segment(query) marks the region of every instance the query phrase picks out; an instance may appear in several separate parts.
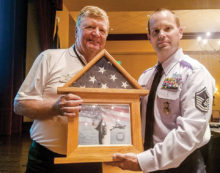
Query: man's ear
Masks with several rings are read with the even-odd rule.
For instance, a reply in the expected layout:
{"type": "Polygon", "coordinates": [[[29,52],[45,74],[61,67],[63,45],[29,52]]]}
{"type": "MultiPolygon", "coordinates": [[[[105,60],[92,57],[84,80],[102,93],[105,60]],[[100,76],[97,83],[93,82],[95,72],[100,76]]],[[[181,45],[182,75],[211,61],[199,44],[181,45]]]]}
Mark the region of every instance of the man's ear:
{"type": "Polygon", "coordinates": [[[77,35],[78,31],[77,27],[75,27],[75,38],[77,38],[77,35]]]}
{"type": "Polygon", "coordinates": [[[183,33],[183,28],[181,26],[179,29],[179,39],[182,39],[183,33]]]}

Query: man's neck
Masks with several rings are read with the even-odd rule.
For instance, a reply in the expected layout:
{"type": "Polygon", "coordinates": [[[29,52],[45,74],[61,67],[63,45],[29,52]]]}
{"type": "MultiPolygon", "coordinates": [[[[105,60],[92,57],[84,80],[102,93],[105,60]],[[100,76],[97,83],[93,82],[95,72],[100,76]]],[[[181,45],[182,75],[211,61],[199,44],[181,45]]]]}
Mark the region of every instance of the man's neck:
{"type": "Polygon", "coordinates": [[[175,49],[169,52],[165,51],[161,51],[161,52],[157,54],[158,60],[161,64],[162,63],[168,59],[174,54],[176,53],[176,51],[180,48],[176,48],[178,49],[175,49]]]}
{"type": "Polygon", "coordinates": [[[82,57],[83,55],[83,57],[86,61],[87,63],[91,61],[96,55],[98,53],[94,52],[84,51],[81,47],[76,44],[75,45],[77,50],[80,54],[82,57]]]}
{"type": "Polygon", "coordinates": [[[96,53],[90,52],[89,52],[85,55],[87,56],[84,56],[87,62],[90,62],[96,55],[96,53]]]}

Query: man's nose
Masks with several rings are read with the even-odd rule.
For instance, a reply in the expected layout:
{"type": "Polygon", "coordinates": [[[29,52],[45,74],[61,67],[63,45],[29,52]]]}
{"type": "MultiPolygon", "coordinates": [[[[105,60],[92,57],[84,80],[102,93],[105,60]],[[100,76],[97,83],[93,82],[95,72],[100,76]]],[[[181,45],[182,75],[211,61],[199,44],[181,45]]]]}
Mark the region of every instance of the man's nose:
{"type": "Polygon", "coordinates": [[[92,34],[96,36],[100,36],[101,34],[99,30],[99,28],[95,28],[92,33],[92,34]]]}
{"type": "Polygon", "coordinates": [[[165,36],[165,32],[162,30],[160,30],[159,34],[159,38],[163,38],[165,36]]]}

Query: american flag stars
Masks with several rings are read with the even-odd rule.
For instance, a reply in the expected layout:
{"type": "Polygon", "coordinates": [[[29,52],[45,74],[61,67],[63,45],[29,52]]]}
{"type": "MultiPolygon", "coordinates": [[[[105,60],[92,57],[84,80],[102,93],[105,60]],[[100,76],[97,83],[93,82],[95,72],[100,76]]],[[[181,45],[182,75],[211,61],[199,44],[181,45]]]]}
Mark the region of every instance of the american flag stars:
{"type": "Polygon", "coordinates": [[[106,71],[104,67],[99,67],[99,72],[103,74],[105,71],[106,71]]]}
{"type": "Polygon", "coordinates": [[[80,87],[84,86],[87,88],[103,88],[105,89],[110,88],[114,88],[129,89],[134,88],[126,78],[121,73],[106,57],[103,57],[100,59],[90,68],[77,80],[72,84],[72,87],[80,87]]]}
{"type": "Polygon", "coordinates": [[[108,88],[107,84],[105,83],[106,84],[101,84],[101,88],[105,88],[104,89],[108,88]]]}
{"type": "Polygon", "coordinates": [[[126,88],[130,85],[127,84],[127,81],[124,82],[123,81],[121,87],[126,88]]]}
{"type": "Polygon", "coordinates": [[[113,80],[114,83],[117,78],[115,74],[113,75],[109,75],[111,76],[110,79],[113,80]]]}
{"type": "Polygon", "coordinates": [[[90,76],[90,77],[89,81],[93,83],[94,84],[96,80],[95,76],[90,76]]]}

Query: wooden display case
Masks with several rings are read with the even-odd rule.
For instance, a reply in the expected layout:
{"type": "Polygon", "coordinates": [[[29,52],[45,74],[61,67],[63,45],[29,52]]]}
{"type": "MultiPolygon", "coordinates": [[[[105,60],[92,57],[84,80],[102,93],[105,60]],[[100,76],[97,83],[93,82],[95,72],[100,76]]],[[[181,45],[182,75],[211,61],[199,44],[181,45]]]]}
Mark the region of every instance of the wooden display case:
{"type": "Polygon", "coordinates": [[[148,90],[143,89],[131,75],[120,65],[117,62],[106,50],[103,50],[69,81],[62,87],[58,88],[58,93],[61,94],[73,93],[79,96],[83,99],[82,111],[78,112],[76,117],[72,118],[68,118],[67,156],[63,158],[55,158],[55,164],[89,162],[107,162],[112,161],[112,157],[114,153],[126,153],[131,152],[138,153],[143,151],[143,146],[141,134],[140,103],[140,96],[148,95],[148,90]],[[93,128],[94,122],[98,119],[100,121],[94,129],[98,129],[98,124],[105,127],[105,132],[101,134],[100,130],[95,136],[94,130],[88,130],[93,128]],[[85,125],[90,134],[91,135],[86,137],[86,129],[83,133],[83,126],[85,125]],[[101,141],[107,136],[109,137],[106,141],[101,141]],[[99,123],[104,120],[106,124],[99,123]],[[95,140],[96,137],[91,137],[96,136],[100,140],[95,140]],[[118,129],[114,132],[115,136],[113,134],[113,130],[118,129]],[[82,131],[79,135],[80,127],[82,131]],[[101,78],[97,77],[101,74],[101,78]],[[109,82],[104,81],[109,79],[109,82]],[[79,119],[83,116],[82,120],[79,119]],[[80,136],[83,136],[81,140],[80,136]]]}

